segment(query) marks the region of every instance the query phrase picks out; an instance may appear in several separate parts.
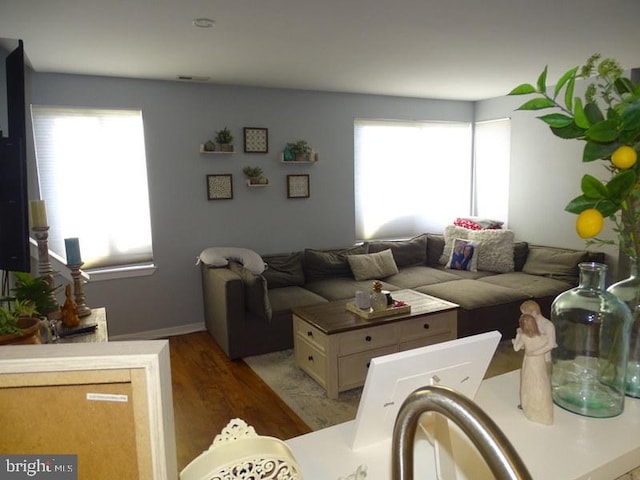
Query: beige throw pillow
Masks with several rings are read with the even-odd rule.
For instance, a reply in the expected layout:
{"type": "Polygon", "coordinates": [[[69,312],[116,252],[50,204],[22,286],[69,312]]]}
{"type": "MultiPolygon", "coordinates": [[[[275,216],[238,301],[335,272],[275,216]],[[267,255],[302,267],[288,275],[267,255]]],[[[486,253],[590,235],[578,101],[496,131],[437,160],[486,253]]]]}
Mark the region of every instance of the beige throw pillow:
{"type": "Polygon", "coordinates": [[[387,249],[380,252],[361,255],[349,255],[347,259],[351,268],[354,277],[356,281],[385,278],[399,272],[393,256],[391,249],[387,249]]]}
{"type": "Polygon", "coordinates": [[[514,234],[511,230],[499,229],[472,230],[452,225],[448,225],[445,229],[444,233],[445,245],[440,260],[440,265],[446,265],[451,256],[452,249],[455,239],[464,239],[473,241],[476,245],[477,252],[478,256],[477,261],[477,269],[480,271],[487,271],[499,273],[503,273],[514,271],[514,234]]]}

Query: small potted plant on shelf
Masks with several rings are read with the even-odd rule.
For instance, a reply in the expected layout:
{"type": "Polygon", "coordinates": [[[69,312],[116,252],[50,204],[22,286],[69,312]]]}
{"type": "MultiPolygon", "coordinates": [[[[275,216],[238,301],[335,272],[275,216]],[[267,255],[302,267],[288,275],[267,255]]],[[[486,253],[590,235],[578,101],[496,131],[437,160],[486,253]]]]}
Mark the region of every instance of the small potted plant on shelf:
{"type": "Polygon", "coordinates": [[[9,306],[0,306],[0,345],[15,344],[27,344],[42,343],[39,336],[40,324],[40,320],[37,316],[37,312],[33,303],[14,299],[8,299],[9,306]]]}
{"type": "Polygon", "coordinates": [[[268,179],[263,176],[263,171],[261,167],[257,166],[254,167],[250,166],[245,166],[242,171],[249,180],[249,184],[254,185],[264,185],[268,184],[268,179]]]}
{"type": "Polygon", "coordinates": [[[203,151],[206,152],[211,152],[215,151],[215,144],[213,141],[209,140],[203,144],[203,151]]]}
{"type": "Polygon", "coordinates": [[[295,161],[312,161],[311,157],[313,153],[312,149],[308,142],[304,140],[297,140],[299,141],[287,143],[285,150],[285,160],[288,158],[295,161]],[[287,150],[290,153],[287,156],[287,150]]]}
{"type": "Polygon", "coordinates": [[[45,317],[51,312],[55,312],[59,310],[59,306],[52,295],[59,287],[51,288],[46,278],[41,276],[33,277],[28,273],[24,272],[14,272],[16,279],[15,285],[12,291],[18,301],[32,304],[35,309],[36,316],[45,317]]]}
{"type": "Polygon", "coordinates": [[[227,152],[233,152],[234,148],[232,144],[233,140],[233,136],[230,130],[226,126],[225,128],[216,132],[216,141],[220,147],[220,151],[227,152]]]}

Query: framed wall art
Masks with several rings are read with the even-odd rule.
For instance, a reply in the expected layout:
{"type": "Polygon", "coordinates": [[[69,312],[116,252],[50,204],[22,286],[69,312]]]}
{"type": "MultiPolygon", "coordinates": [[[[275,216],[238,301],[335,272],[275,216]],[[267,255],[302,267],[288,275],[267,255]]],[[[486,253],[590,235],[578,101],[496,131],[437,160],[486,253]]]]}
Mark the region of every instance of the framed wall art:
{"type": "Polygon", "coordinates": [[[244,127],[244,153],[268,153],[268,129],[266,128],[244,127]]]}
{"type": "Polygon", "coordinates": [[[216,174],[214,175],[207,175],[207,188],[208,200],[233,199],[233,191],[232,174],[216,174]]]}
{"type": "Polygon", "coordinates": [[[287,198],[310,198],[310,176],[307,174],[291,174],[287,176],[287,198]]]}

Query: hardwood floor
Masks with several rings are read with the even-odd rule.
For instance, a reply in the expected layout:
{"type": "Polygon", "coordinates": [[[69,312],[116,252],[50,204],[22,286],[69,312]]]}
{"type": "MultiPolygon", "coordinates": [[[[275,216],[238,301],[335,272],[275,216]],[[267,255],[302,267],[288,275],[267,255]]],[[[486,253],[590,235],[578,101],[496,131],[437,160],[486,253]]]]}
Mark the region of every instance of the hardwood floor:
{"type": "Polygon", "coordinates": [[[273,436],[284,440],[312,431],[242,360],[230,361],[207,332],[198,332],[169,338],[177,451],[178,468],[182,470],[189,462],[210,446],[215,436],[234,418],[240,418],[253,426],[258,434],[273,436]]]}

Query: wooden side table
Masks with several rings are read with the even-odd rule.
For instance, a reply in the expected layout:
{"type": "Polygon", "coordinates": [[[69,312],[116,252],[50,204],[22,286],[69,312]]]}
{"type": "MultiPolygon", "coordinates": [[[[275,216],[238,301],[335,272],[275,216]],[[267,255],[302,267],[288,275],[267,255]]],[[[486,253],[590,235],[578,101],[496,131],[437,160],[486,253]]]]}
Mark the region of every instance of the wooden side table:
{"type": "Polygon", "coordinates": [[[97,343],[108,342],[108,333],[106,315],[106,308],[103,307],[99,308],[91,309],[91,314],[81,318],[80,327],[92,324],[97,324],[97,328],[93,331],[94,332],[67,337],[61,338],[55,343],[97,343]]]}

